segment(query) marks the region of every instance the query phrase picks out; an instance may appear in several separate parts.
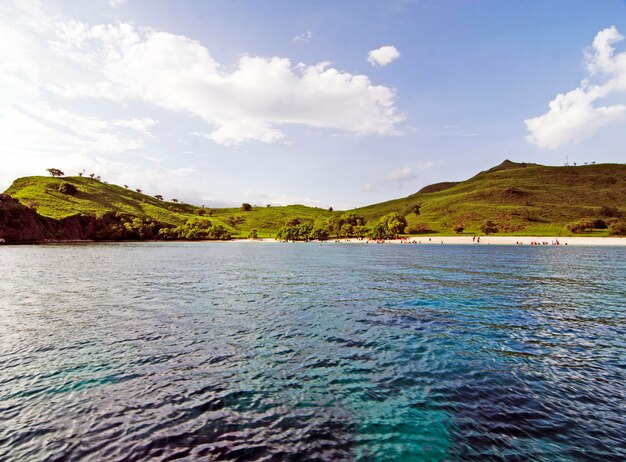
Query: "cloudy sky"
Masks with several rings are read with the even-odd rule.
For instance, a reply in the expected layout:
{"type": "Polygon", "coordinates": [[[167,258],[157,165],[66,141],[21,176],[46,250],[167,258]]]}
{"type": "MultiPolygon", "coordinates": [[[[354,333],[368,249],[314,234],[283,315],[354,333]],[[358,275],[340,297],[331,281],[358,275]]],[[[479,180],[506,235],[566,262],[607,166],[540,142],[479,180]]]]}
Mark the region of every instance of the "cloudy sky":
{"type": "Polygon", "coordinates": [[[349,208],[407,195],[432,182],[463,179],[508,159],[549,164],[626,161],[626,15],[626,2],[621,0],[536,2],[395,0],[383,1],[202,0],[196,1],[121,0],[62,1],[0,0],[0,191],[18,176],[45,174],[46,167],[55,167],[73,175],[80,171],[93,172],[109,182],[142,188],[145,192],[207,205],[300,203],[324,207],[349,208]]]}

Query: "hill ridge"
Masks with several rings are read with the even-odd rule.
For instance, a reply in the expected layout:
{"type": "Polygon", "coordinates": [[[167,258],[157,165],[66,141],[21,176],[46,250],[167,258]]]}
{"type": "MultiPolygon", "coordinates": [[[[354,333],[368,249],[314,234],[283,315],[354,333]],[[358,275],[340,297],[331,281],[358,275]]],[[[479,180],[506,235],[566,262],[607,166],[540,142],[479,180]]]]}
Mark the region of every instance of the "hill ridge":
{"type": "MultiPolygon", "coordinates": [[[[626,216],[626,164],[598,164],[579,166],[547,166],[531,163],[517,163],[507,159],[497,166],[479,173],[464,181],[435,183],[424,187],[412,195],[350,210],[366,219],[370,228],[383,215],[394,212],[406,218],[408,232],[450,234],[461,226],[466,232],[479,233],[480,224],[487,219],[496,223],[500,232],[507,234],[562,235],[570,233],[565,227],[569,222],[588,217],[598,219],[601,207],[614,209],[617,216],[626,216]]],[[[171,227],[182,226],[188,222],[201,219],[222,227],[235,237],[246,237],[255,230],[259,237],[273,237],[287,220],[294,219],[317,226],[324,226],[329,218],[340,216],[343,212],[299,205],[267,207],[253,207],[249,212],[235,208],[209,208],[163,200],[120,186],[85,177],[54,177],[33,176],[16,179],[5,193],[19,201],[20,205],[46,219],[61,220],[76,216],[100,217],[110,214],[133,217],[171,227]],[[62,193],[59,188],[64,184],[70,184],[78,190],[73,194],[62,193]]],[[[596,230],[594,235],[601,235],[607,231],[596,230]]],[[[0,226],[3,218],[0,208],[0,226]]]]}

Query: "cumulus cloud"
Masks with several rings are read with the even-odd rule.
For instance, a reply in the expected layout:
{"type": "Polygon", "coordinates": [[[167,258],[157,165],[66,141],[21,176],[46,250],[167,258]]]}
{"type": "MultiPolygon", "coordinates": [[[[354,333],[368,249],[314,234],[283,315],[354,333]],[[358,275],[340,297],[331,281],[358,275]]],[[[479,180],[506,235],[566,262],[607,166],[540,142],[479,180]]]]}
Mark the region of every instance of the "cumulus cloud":
{"type": "Polygon", "coordinates": [[[385,66],[397,59],[400,55],[399,51],[393,46],[388,45],[369,51],[367,61],[374,66],[385,66]]]}
{"type": "MultiPolygon", "coordinates": [[[[329,62],[313,64],[292,63],[289,59],[280,57],[242,56],[234,68],[224,66],[215,60],[207,48],[200,43],[187,37],[126,23],[91,25],[78,21],[61,21],[55,20],[48,27],[8,26],[8,20],[0,31],[3,37],[11,38],[10,45],[0,45],[0,60],[3,64],[0,80],[13,80],[14,85],[22,84],[35,95],[52,94],[66,100],[107,100],[122,103],[140,101],[182,114],[198,117],[207,124],[205,137],[221,145],[233,145],[248,141],[271,143],[284,139],[283,126],[294,124],[342,130],[352,133],[388,135],[400,133],[396,125],[405,118],[397,109],[395,91],[391,88],[375,84],[365,75],[356,75],[333,68],[329,62]]],[[[142,126],[137,121],[132,128],[142,126]]]]}
{"type": "Polygon", "coordinates": [[[126,3],[127,0],[110,0],[109,3],[109,5],[114,8],[115,8],[125,3],[126,3]]]}
{"type": "Polygon", "coordinates": [[[549,111],[543,115],[526,120],[525,124],[530,133],[526,139],[541,148],[554,149],[572,143],[576,143],[595,136],[601,128],[626,121],[626,104],[601,104],[602,100],[610,97],[623,100],[626,89],[626,52],[615,53],[614,43],[621,42],[624,38],[614,26],[601,31],[595,36],[592,46],[585,54],[586,66],[589,76],[581,82],[579,87],[566,93],[559,93],[549,104],[549,111]]]}
{"type": "Polygon", "coordinates": [[[299,42],[307,43],[312,39],[313,35],[314,34],[310,31],[306,31],[306,32],[297,35],[292,38],[291,41],[293,43],[301,43],[299,42]]]}

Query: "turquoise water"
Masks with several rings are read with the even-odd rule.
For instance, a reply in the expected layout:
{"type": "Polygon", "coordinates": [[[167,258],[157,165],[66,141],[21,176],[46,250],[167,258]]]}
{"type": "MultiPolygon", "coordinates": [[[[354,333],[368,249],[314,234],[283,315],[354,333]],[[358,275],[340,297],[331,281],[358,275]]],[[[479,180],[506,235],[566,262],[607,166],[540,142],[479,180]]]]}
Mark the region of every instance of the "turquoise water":
{"type": "Polygon", "coordinates": [[[0,430],[0,460],[413,460],[417,461],[460,460],[626,460],[626,248],[357,245],[353,244],[143,243],[0,247],[0,430]]]}

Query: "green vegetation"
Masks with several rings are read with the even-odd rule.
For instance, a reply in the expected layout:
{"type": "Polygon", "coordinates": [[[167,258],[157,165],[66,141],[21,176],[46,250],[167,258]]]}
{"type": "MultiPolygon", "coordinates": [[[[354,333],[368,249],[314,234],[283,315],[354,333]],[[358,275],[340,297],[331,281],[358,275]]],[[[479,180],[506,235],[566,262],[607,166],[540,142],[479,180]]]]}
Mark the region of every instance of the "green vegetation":
{"type": "Polygon", "coordinates": [[[24,206],[44,218],[59,221],[75,217],[93,217],[100,220],[98,226],[111,226],[111,231],[98,234],[122,238],[195,239],[255,238],[273,237],[292,240],[322,239],[342,237],[362,237],[389,238],[404,234],[495,234],[557,236],[580,234],[599,236],[624,235],[626,208],[626,164],[601,164],[571,167],[551,167],[506,161],[463,182],[431,185],[410,196],[344,212],[298,205],[282,206],[257,206],[247,203],[231,208],[210,208],[184,204],[176,199],[167,202],[159,193],[153,197],[143,194],[141,189],[102,183],[95,174],[64,177],[59,169],[49,169],[50,177],[30,177],[17,179],[6,192],[24,206]]]}
{"type": "MultiPolygon", "coordinates": [[[[462,182],[431,185],[408,197],[355,209],[354,212],[364,216],[371,224],[383,215],[395,211],[407,218],[407,233],[450,235],[454,234],[453,226],[463,226],[462,234],[482,234],[481,227],[488,219],[498,228],[498,234],[519,235],[560,236],[573,234],[566,225],[582,218],[602,218],[605,213],[626,215],[626,164],[600,164],[579,166],[555,167],[505,161],[500,165],[462,182]],[[415,204],[420,204],[419,215],[407,213],[415,204]]],[[[605,236],[609,234],[608,229],[592,229],[584,234],[596,236],[605,236]]]]}
{"type": "Polygon", "coordinates": [[[48,168],[47,170],[53,178],[54,177],[60,177],[64,176],[64,172],[61,171],[61,170],[54,168],[48,168]]]}
{"type": "Polygon", "coordinates": [[[228,240],[232,239],[232,235],[221,225],[213,225],[211,221],[203,219],[189,219],[184,225],[173,228],[165,227],[160,229],[156,237],[163,239],[206,240],[204,239],[217,240],[228,240]]]}
{"type": "Polygon", "coordinates": [[[374,226],[370,234],[371,237],[378,239],[397,238],[404,233],[407,223],[407,219],[396,212],[393,212],[380,218],[379,222],[374,226]]]}

